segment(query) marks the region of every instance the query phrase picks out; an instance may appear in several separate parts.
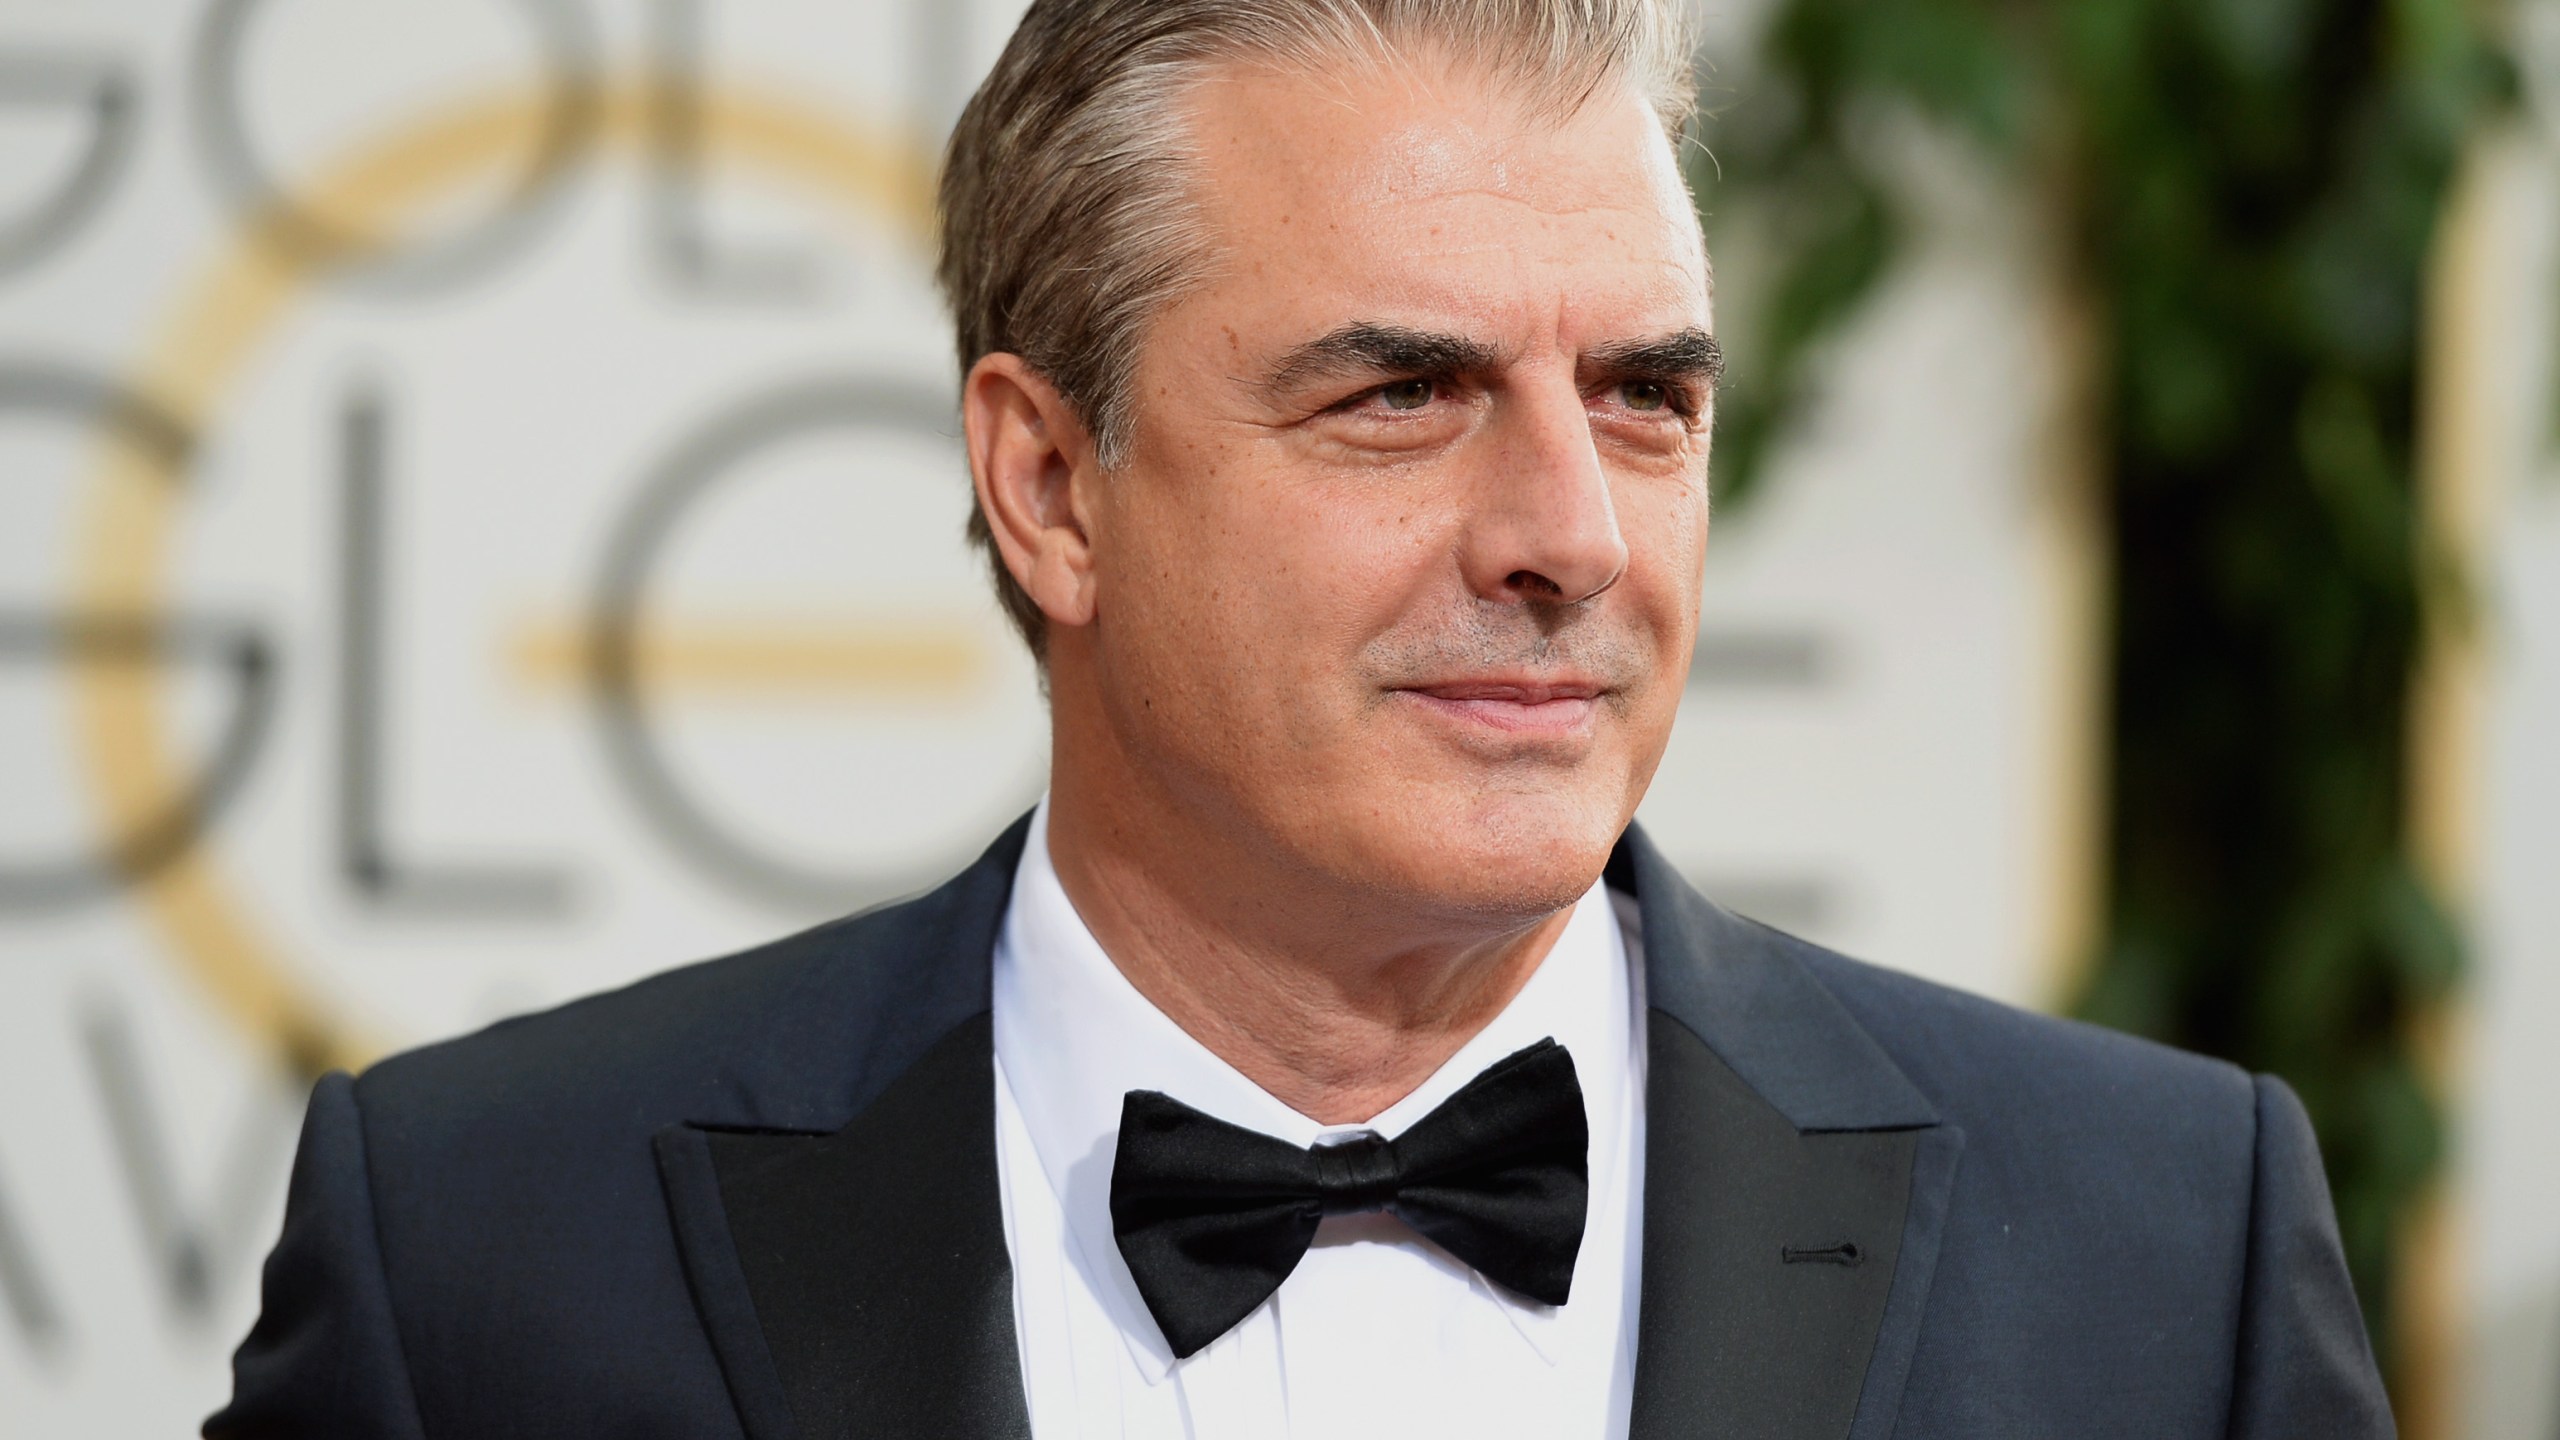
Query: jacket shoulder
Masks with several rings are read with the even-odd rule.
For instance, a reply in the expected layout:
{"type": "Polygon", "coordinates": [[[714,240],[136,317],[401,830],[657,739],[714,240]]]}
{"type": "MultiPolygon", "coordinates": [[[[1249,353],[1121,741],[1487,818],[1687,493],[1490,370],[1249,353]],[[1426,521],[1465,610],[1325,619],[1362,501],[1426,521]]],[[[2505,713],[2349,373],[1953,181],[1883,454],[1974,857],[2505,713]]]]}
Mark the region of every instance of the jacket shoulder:
{"type": "Polygon", "coordinates": [[[1967,1168],[2068,1182],[2080,1176],[2118,1196],[2140,1196],[2156,1187],[2207,1203],[2218,1225],[2246,1210],[2257,1140],[2258,1095],[2252,1076],[2233,1064],[2079,1021],[2038,1014],[1781,936],[1794,959],[1848,1012],[1949,1122],[1965,1131],[1967,1168]]]}
{"type": "MultiPolygon", "coordinates": [[[[388,1058],[355,1079],[322,1082],[363,1179],[362,1214],[326,1217],[325,1224],[366,1238],[417,1387],[425,1433],[502,1434],[523,1417],[524,1397],[573,1391],[598,1397],[594,1433],[711,1432],[723,1426],[727,1399],[687,1290],[653,1140],[675,1125],[823,1132],[838,1129],[984,996],[984,966],[956,962],[980,938],[987,897],[962,890],[824,925],[733,956],[673,970],[616,990],[388,1058]],[[566,1346],[492,1346],[490,1335],[588,1336],[566,1346]]],[[[307,1204],[305,1228],[325,1221],[307,1204]]]]}
{"type": "Polygon", "coordinates": [[[604,1102],[648,1092],[674,1099],[712,1085],[762,1030],[806,1003],[838,964],[860,964],[859,926],[866,917],[847,917],[725,957],[695,962],[545,1010],[500,1020],[477,1031],[392,1055],[365,1069],[356,1083],[368,1113],[430,1109],[514,1112],[558,1107],[585,1095],[604,1102]]]}
{"type": "Polygon", "coordinates": [[[629,1136],[681,1121],[728,1127],[831,1131],[847,1122],[950,1028],[988,1006],[988,960],[1029,821],[1025,816],[955,878],[918,898],[851,915],[726,958],[696,964],[383,1061],[359,1078],[356,1095],[368,1114],[412,1115],[446,1129],[484,1118],[529,1140],[528,1127],[629,1136]]]}

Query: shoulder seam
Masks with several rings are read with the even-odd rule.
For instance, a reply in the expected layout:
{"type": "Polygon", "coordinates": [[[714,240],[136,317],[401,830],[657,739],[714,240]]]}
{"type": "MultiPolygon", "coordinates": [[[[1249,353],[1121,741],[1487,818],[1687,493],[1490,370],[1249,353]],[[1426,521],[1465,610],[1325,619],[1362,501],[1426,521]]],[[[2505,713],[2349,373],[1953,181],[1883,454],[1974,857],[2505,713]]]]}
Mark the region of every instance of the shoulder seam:
{"type": "Polygon", "coordinates": [[[2261,1174],[2264,1164],[2262,1149],[2267,1090],[2265,1076],[2246,1072],[2250,1086],[2248,1195],[2241,1211],[2242,1236],[2238,1275],[2239,1303],[2233,1307],[2234,1330],[2229,1348],[2231,1359],[2223,1429],[2226,1436],[2233,1432],[2238,1416],[2244,1382],[2243,1369],[2249,1360],[2244,1349],[2251,1327],[2251,1312],[2257,1300],[2253,1278],[2258,1240],[2258,1209],[2261,1174]]]}
{"type": "Polygon", "coordinates": [[[407,1346],[398,1305],[392,1289],[376,1200],[376,1181],[371,1162],[371,1145],[367,1137],[362,1102],[352,1077],[345,1077],[343,1082],[364,1188],[365,1221],[370,1235],[372,1260],[382,1292],[395,1358],[405,1391],[412,1432],[423,1438],[427,1434],[415,1375],[407,1357],[407,1346]]]}

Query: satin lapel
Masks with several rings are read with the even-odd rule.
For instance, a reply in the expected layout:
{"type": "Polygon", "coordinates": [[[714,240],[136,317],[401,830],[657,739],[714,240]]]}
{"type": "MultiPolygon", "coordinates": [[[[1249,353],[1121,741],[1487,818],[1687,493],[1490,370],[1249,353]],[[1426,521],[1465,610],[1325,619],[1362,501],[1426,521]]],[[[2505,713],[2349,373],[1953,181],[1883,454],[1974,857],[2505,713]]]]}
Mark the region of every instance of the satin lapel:
{"type": "Polygon", "coordinates": [[[1888,1436],[1918,1333],[1960,1140],[1879,1046],[1797,959],[1802,943],[1737,919],[1702,900],[1633,829],[1615,863],[1617,880],[1634,888],[1643,916],[1649,1006],[1641,1322],[1631,1432],[1635,1440],[1711,1435],[1749,1440],[1866,1440],[1888,1436]]]}
{"type": "Polygon", "coordinates": [[[654,1147],[691,1293],[748,1440],[795,1440],[798,1432],[763,1334],[731,1234],[710,1146],[710,1133],[690,1126],[674,1126],[656,1135],[654,1147]]]}
{"type": "Polygon", "coordinates": [[[1901,1400],[1920,1332],[1964,1139],[1961,1129],[1945,1125],[1912,1133],[1914,1146],[1909,1203],[1892,1291],[1878,1332],[1854,1425],[1849,1432],[1851,1440],[1890,1440],[1896,1430],[1901,1400]]]}
{"type": "Polygon", "coordinates": [[[697,1300],[752,1440],[925,1435],[970,1440],[1028,1436],[996,1169],[991,1029],[983,1014],[956,1027],[847,1127],[828,1135],[678,1129],[659,1141],[670,1192],[697,1300]]]}
{"type": "Polygon", "coordinates": [[[1919,1130],[1800,1133],[1677,1020],[1656,1012],[1650,1026],[1641,1330],[1631,1435],[1637,1440],[1714,1435],[1766,1440],[1848,1436],[1871,1374],[1888,1305],[1913,1243],[1907,1227],[1919,1130]]]}
{"type": "Polygon", "coordinates": [[[702,1106],[654,1138],[660,1173],[692,1295],[749,1440],[831,1440],[837,1436],[1027,1437],[995,1162],[989,961],[1029,823],[1025,816],[958,877],[926,897],[836,923],[785,943],[792,960],[815,953],[788,996],[734,1038],[723,1070],[701,1078],[702,1106]]]}

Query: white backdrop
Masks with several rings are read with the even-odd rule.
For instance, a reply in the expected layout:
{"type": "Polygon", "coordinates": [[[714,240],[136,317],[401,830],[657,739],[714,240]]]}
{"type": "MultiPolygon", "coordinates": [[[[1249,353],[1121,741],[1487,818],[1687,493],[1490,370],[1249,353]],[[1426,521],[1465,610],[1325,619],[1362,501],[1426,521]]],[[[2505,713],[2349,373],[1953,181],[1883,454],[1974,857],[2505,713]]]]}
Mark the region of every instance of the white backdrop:
{"type": "MultiPolygon", "coordinates": [[[[928,283],[923,210],[931,145],[1011,24],[1008,0],[0,0],[0,1094],[0,1436],[184,1434],[227,1391],[226,1354],[250,1320],[308,1066],[351,1062],[742,945],[947,872],[1039,792],[1045,727],[1035,688],[958,537],[967,497],[950,422],[948,340],[928,283]],[[388,245],[367,263],[321,263],[364,234],[388,245]]],[[[1945,223],[1846,350],[1826,412],[1753,509],[1720,519],[1692,696],[1644,818],[1680,862],[1739,907],[1891,963],[2020,1003],[2050,1002],[2084,894],[2090,575],[2055,476],[2053,346],[2030,235],[1959,166],[1944,163],[1945,223]]]]}

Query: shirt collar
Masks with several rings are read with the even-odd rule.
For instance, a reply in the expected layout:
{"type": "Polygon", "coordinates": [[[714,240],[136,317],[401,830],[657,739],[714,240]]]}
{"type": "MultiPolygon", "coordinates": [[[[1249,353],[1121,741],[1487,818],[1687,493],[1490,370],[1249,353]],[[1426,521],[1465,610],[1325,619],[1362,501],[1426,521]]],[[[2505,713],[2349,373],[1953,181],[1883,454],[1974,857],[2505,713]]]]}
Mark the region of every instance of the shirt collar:
{"type": "MultiPolygon", "coordinates": [[[[1049,856],[1046,798],[1034,814],[993,958],[993,1035],[996,1058],[1064,1217],[1074,1267],[1086,1276],[1150,1385],[1161,1381],[1176,1363],[1119,1254],[1109,1212],[1109,1184],[1123,1099],[1130,1089],[1160,1090],[1211,1116],[1304,1147],[1328,1136],[1371,1132],[1393,1139],[1498,1060],[1549,1036],[1571,1052],[1585,1097],[1595,1204],[1619,1158],[1632,1026],[1627,954],[1616,914],[1601,883],[1581,898],[1547,958],[1506,1008],[1413,1092],[1362,1126],[1325,1126],[1291,1109],[1192,1038],[1131,985],[1093,937],[1065,892],[1049,856]]],[[[1553,1363],[1557,1310],[1515,1295],[1475,1275],[1477,1289],[1502,1308],[1532,1347],[1553,1363]]]]}

